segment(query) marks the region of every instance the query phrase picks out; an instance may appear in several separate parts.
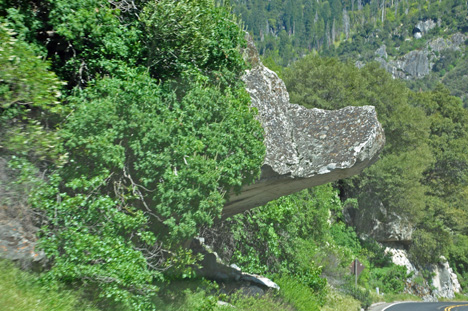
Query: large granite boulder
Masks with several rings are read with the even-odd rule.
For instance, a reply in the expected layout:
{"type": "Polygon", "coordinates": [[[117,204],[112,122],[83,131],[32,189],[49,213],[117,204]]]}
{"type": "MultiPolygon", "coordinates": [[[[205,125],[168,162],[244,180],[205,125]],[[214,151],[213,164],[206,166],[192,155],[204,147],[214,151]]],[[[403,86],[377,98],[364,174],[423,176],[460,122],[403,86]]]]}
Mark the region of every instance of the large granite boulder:
{"type": "Polygon", "coordinates": [[[289,96],[284,83],[274,72],[263,66],[250,40],[249,47],[245,53],[253,67],[242,77],[252,100],[252,106],[258,110],[258,118],[265,130],[266,154],[260,179],[252,185],[244,187],[239,195],[232,194],[224,209],[224,217],[228,217],[300,190],[351,176],[357,174],[377,160],[385,142],[384,132],[378,120],[374,107],[370,106],[358,107],[347,107],[333,112],[319,109],[308,109],[296,104],[289,103],[289,96]]]}

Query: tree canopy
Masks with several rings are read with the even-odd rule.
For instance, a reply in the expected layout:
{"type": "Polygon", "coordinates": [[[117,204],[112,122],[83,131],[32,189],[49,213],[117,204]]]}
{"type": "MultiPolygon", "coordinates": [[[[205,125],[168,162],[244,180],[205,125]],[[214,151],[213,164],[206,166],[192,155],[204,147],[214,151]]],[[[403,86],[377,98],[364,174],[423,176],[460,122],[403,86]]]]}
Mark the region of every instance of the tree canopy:
{"type": "Polygon", "coordinates": [[[123,1],[89,0],[75,1],[51,0],[38,3],[2,0],[0,4],[1,38],[0,70],[1,154],[32,188],[31,205],[43,215],[40,244],[52,263],[46,279],[85,287],[106,303],[121,303],[132,310],[154,309],[151,299],[157,289],[156,282],[168,277],[184,277],[193,273],[192,266],[199,258],[181,246],[197,234],[200,227],[212,225],[221,215],[222,208],[230,192],[235,192],[258,177],[264,156],[263,131],[249,103],[250,99],[239,78],[246,66],[239,49],[245,44],[244,33],[226,7],[218,6],[211,0],[183,1],[123,1]],[[29,144],[33,133],[36,143],[29,144]]]}
{"type": "Polygon", "coordinates": [[[408,218],[415,229],[415,236],[412,246],[413,254],[422,265],[438,261],[440,255],[450,255],[449,248],[451,238],[455,236],[448,233],[466,234],[466,180],[468,173],[466,162],[466,151],[468,130],[466,126],[468,114],[460,99],[451,95],[443,85],[439,85],[435,90],[426,92],[414,92],[408,89],[403,82],[396,80],[375,62],[359,69],[352,64],[342,63],[333,58],[325,58],[309,55],[295,63],[283,72],[284,79],[290,93],[291,101],[310,107],[326,109],[338,109],[348,105],[374,105],[380,121],[384,128],[387,141],[380,160],[360,175],[338,183],[343,197],[354,197],[358,199],[360,209],[375,208],[376,202],[382,202],[389,211],[408,218]]]}

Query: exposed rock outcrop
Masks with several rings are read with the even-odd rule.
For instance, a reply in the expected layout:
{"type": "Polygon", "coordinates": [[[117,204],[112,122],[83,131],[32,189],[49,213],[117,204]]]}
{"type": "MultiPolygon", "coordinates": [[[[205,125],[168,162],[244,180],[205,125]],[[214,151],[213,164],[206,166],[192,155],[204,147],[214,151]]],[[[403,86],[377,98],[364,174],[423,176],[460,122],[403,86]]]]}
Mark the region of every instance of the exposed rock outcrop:
{"type": "Polygon", "coordinates": [[[430,19],[429,19],[425,21],[419,21],[416,25],[413,31],[415,38],[419,38],[427,34],[429,31],[437,26],[437,23],[434,21],[430,19]]]}
{"type": "Polygon", "coordinates": [[[426,301],[436,301],[440,298],[444,298],[451,299],[455,297],[455,293],[461,293],[461,287],[456,274],[453,271],[446,259],[442,256],[439,263],[430,265],[425,268],[433,276],[428,282],[421,277],[422,273],[409,259],[406,249],[400,245],[396,244],[392,244],[385,248],[386,253],[390,254],[394,263],[398,265],[405,266],[407,269],[408,273],[413,272],[412,277],[406,281],[406,292],[422,297],[426,301]]]}
{"type": "Polygon", "coordinates": [[[334,111],[329,111],[318,109],[308,109],[298,105],[289,103],[289,96],[283,81],[272,71],[262,65],[252,43],[246,52],[253,68],[247,71],[243,78],[252,100],[252,106],[258,109],[258,118],[265,130],[266,155],[260,178],[255,184],[244,187],[240,195],[232,195],[224,210],[224,217],[228,217],[268,202],[277,198],[311,187],[355,175],[376,161],[385,141],[383,129],[378,121],[374,107],[370,106],[358,107],[349,107],[334,111]]]}
{"type": "Polygon", "coordinates": [[[236,265],[226,265],[211,248],[205,244],[203,238],[198,237],[192,240],[190,247],[193,250],[194,254],[202,254],[204,259],[201,263],[201,267],[197,271],[197,275],[204,278],[216,281],[221,285],[221,290],[227,293],[235,292],[240,290],[243,294],[251,296],[262,295],[269,290],[279,290],[280,288],[276,283],[265,277],[259,275],[242,272],[236,265]]]}
{"type": "Polygon", "coordinates": [[[45,262],[45,253],[36,249],[36,233],[38,229],[33,220],[32,212],[27,205],[27,192],[26,188],[14,183],[15,179],[14,173],[9,167],[7,158],[0,156],[0,258],[8,259],[17,262],[22,268],[39,269],[45,262]]]}
{"type": "Polygon", "coordinates": [[[437,297],[449,298],[450,299],[455,297],[455,293],[461,293],[461,287],[456,274],[453,271],[446,259],[443,256],[440,263],[436,265],[431,265],[430,270],[435,274],[432,280],[432,284],[434,287],[433,294],[437,297]]]}
{"type": "Polygon", "coordinates": [[[0,221],[0,258],[8,259],[19,263],[22,268],[40,268],[45,260],[45,255],[43,251],[39,251],[35,249],[36,243],[36,238],[34,234],[25,230],[24,226],[16,220],[9,219],[0,221]]]}
{"type": "Polygon", "coordinates": [[[373,198],[368,198],[359,209],[348,206],[345,207],[343,213],[345,220],[347,224],[356,228],[356,230],[362,238],[370,237],[379,242],[385,243],[394,242],[402,244],[409,244],[412,238],[413,228],[409,221],[404,217],[394,212],[388,211],[380,200],[373,198]]]}
{"type": "MultiPolygon", "coordinates": [[[[382,67],[388,71],[395,78],[410,80],[423,78],[425,76],[431,73],[432,70],[435,63],[442,57],[440,53],[447,50],[458,51],[466,39],[466,36],[460,33],[456,33],[450,38],[436,38],[428,42],[423,49],[414,50],[400,57],[396,58],[389,57],[386,51],[386,46],[383,45],[375,51],[376,56],[375,60],[380,63],[382,67]]],[[[417,23],[419,24],[425,32],[434,27],[425,26],[423,27],[420,25],[426,25],[429,21],[417,23]]],[[[360,62],[356,62],[358,67],[362,67],[364,63],[360,62]]],[[[435,23],[432,25],[435,27],[435,23]]],[[[420,29],[416,27],[415,29],[420,29]]]]}

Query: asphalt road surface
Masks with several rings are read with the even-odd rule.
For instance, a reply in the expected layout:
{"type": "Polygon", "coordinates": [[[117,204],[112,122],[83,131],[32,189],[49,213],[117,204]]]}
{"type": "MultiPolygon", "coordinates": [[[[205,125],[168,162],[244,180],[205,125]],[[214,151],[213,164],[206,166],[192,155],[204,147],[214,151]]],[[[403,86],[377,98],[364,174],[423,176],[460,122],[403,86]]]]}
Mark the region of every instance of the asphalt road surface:
{"type": "Polygon", "coordinates": [[[382,311],[468,311],[468,302],[408,302],[406,303],[399,303],[393,304],[382,309],[382,311]]]}

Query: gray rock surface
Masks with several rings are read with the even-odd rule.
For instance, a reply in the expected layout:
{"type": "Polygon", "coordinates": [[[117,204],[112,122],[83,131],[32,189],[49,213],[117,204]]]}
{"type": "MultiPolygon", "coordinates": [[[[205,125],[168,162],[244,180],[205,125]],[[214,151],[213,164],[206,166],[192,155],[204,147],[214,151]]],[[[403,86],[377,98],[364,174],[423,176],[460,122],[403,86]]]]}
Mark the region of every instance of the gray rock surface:
{"type": "Polygon", "coordinates": [[[369,198],[359,209],[353,208],[355,207],[346,206],[343,212],[347,224],[355,227],[357,232],[363,237],[370,237],[381,243],[396,242],[402,244],[409,244],[411,241],[413,228],[409,221],[404,217],[394,212],[391,212],[387,210],[381,201],[376,198],[369,198]]]}
{"type": "Polygon", "coordinates": [[[33,268],[40,267],[45,259],[45,254],[41,251],[36,250],[36,236],[26,231],[21,223],[15,220],[0,220],[0,258],[10,259],[19,263],[24,268],[33,268]]]}
{"type": "Polygon", "coordinates": [[[429,31],[437,26],[437,23],[434,21],[430,19],[429,19],[425,21],[419,21],[416,25],[415,29],[418,30],[421,34],[421,36],[423,36],[429,32],[429,31]]]}
{"type": "Polygon", "coordinates": [[[383,45],[378,49],[376,50],[375,54],[379,57],[383,59],[387,59],[388,57],[388,55],[386,51],[386,47],[387,46],[383,45]]]}
{"type": "Polygon", "coordinates": [[[439,298],[446,298],[451,299],[455,297],[455,293],[461,293],[461,288],[457,276],[453,271],[446,259],[443,256],[440,263],[436,265],[431,265],[430,269],[434,274],[432,281],[432,285],[434,286],[433,295],[439,298]]]}
{"type": "Polygon", "coordinates": [[[244,187],[240,195],[232,195],[223,212],[225,218],[300,190],[351,176],[357,174],[377,160],[385,142],[384,132],[378,120],[374,107],[370,106],[358,107],[347,107],[333,112],[319,109],[308,109],[298,105],[289,103],[289,96],[283,81],[272,71],[262,65],[252,44],[246,53],[252,64],[252,69],[247,71],[243,78],[252,100],[252,106],[258,109],[258,118],[265,131],[266,154],[260,179],[252,185],[244,187]]]}
{"type": "Polygon", "coordinates": [[[39,270],[42,269],[46,262],[45,253],[36,249],[36,233],[38,229],[34,222],[34,216],[32,211],[27,204],[28,196],[28,188],[24,186],[14,183],[15,179],[15,172],[9,168],[8,163],[9,158],[0,154],[0,258],[8,259],[13,261],[23,268],[39,270]]]}
{"type": "Polygon", "coordinates": [[[444,298],[451,299],[455,297],[455,293],[461,293],[461,287],[457,277],[457,276],[449,265],[446,259],[442,256],[439,263],[431,265],[425,268],[434,276],[427,282],[421,283],[421,281],[416,282],[416,279],[421,277],[424,274],[410,261],[407,250],[401,245],[393,243],[387,245],[385,252],[391,255],[392,260],[395,264],[406,267],[408,272],[413,272],[413,276],[407,280],[406,285],[405,292],[413,294],[422,297],[424,301],[438,301],[438,298],[444,298]]]}
{"type": "Polygon", "coordinates": [[[414,79],[421,78],[430,73],[433,64],[429,60],[429,53],[425,50],[416,50],[410,52],[399,59],[386,61],[386,60],[380,57],[376,58],[376,59],[381,65],[384,68],[393,75],[394,78],[407,79],[414,79]]]}
{"type": "MultiPolygon", "coordinates": [[[[414,50],[400,57],[396,58],[388,57],[385,46],[385,44],[375,51],[376,56],[375,60],[380,63],[382,67],[388,71],[395,78],[410,80],[422,78],[430,73],[435,63],[440,59],[441,55],[440,53],[447,50],[455,51],[460,50],[460,45],[464,44],[466,36],[460,33],[456,33],[450,38],[436,38],[428,42],[423,49],[414,50]]],[[[426,32],[432,28],[424,26],[423,28],[426,32]]],[[[430,22],[427,21],[417,25],[425,25],[430,22]]],[[[356,65],[363,67],[362,61],[356,65]]],[[[430,25],[436,26],[436,23],[430,25]]]]}
{"type": "Polygon", "coordinates": [[[199,237],[192,239],[190,247],[195,254],[203,254],[204,259],[202,260],[201,265],[197,272],[197,276],[202,277],[222,283],[226,292],[234,292],[240,290],[245,295],[253,296],[258,295],[262,295],[269,290],[279,290],[280,288],[276,283],[265,277],[259,275],[242,272],[240,268],[234,264],[229,266],[220,259],[216,252],[204,243],[204,238],[199,237]]]}

